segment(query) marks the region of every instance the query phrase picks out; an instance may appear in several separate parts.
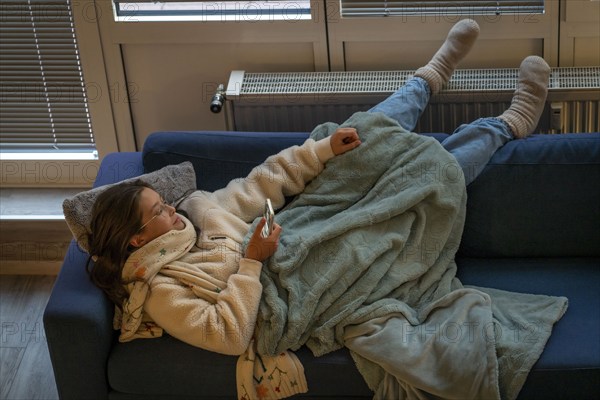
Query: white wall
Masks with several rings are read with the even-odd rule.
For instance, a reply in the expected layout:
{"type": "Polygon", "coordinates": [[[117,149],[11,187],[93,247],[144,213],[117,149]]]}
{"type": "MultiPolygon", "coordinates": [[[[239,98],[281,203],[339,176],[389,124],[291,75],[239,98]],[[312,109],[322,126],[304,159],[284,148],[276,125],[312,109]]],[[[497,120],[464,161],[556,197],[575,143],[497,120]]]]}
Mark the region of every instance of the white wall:
{"type": "Polygon", "coordinates": [[[560,66],[568,67],[571,66],[581,66],[600,65],[600,0],[561,0],[560,31],[561,32],[559,49],[560,53],[560,66]]]}

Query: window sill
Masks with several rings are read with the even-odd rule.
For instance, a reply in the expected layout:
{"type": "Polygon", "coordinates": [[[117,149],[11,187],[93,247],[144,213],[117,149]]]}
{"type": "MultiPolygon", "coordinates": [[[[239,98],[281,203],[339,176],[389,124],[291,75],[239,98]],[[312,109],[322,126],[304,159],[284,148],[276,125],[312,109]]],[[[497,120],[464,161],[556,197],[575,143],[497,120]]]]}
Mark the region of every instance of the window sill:
{"type": "Polygon", "coordinates": [[[67,249],[73,237],[65,222],[62,210],[62,203],[64,199],[78,193],[82,189],[62,189],[4,188],[0,193],[0,203],[1,207],[0,218],[0,274],[21,275],[56,275],[59,271],[67,249]]]}

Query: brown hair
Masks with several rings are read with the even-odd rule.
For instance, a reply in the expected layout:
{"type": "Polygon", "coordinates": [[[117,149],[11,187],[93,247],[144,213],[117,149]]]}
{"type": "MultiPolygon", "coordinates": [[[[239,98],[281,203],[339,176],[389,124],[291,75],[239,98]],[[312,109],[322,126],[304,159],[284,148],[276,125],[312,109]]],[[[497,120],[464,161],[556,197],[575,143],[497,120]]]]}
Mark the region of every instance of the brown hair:
{"type": "Polygon", "coordinates": [[[110,187],[98,196],[92,209],[92,217],[90,226],[91,232],[88,236],[88,243],[90,254],[95,257],[95,262],[89,263],[92,258],[88,259],[87,269],[93,283],[105,292],[111,301],[121,308],[123,301],[129,296],[123,285],[129,283],[122,280],[122,268],[133,249],[129,242],[142,226],[142,211],[139,206],[141,192],[146,188],[153,189],[150,185],[140,180],[124,183],[110,187]]]}

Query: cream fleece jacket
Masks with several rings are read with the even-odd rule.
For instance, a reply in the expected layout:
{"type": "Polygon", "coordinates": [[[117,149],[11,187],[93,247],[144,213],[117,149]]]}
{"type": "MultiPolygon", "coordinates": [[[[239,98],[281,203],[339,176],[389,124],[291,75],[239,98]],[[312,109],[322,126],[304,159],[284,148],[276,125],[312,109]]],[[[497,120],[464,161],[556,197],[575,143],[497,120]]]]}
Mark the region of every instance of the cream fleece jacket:
{"type": "Polygon", "coordinates": [[[263,164],[254,168],[246,178],[233,180],[224,188],[213,192],[197,191],[182,202],[178,208],[186,212],[194,225],[200,229],[196,244],[189,253],[163,267],[150,284],[150,292],[144,304],[144,311],[152,320],[172,336],[189,344],[215,352],[232,355],[242,354],[248,346],[253,335],[262,289],[259,278],[262,266],[260,262],[242,257],[243,251],[242,244],[252,222],[263,213],[265,199],[270,198],[276,210],[285,204],[285,197],[301,193],[307,184],[323,170],[326,162],[334,156],[329,138],[316,142],[310,138],[301,146],[294,146],[268,158],[263,164]]]}

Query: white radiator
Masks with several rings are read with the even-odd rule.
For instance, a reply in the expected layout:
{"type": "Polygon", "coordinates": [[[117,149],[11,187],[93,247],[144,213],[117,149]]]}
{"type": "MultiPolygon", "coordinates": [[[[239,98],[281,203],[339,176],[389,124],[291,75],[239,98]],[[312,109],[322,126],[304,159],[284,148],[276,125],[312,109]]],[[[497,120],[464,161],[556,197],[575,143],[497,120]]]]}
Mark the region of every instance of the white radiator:
{"type": "MultiPolygon", "coordinates": [[[[226,90],[222,87],[216,97],[223,100],[228,130],[249,131],[309,132],[318,124],[329,121],[341,123],[354,112],[367,110],[388,96],[413,75],[414,71],[275,73],[247,73],[243,71],[232,71],[226,90]]],[[[509,106],[517,81],[518,69],[465,69],[456,71],[446,88],[439,94],[432,97],[430,104],[424,112],[415,131],[420,132],[451,132],[462,123],[467,123],[478,118],[499,115],[509,106]]],[[[536,131],[545,133],[582,132],[600,132],[600,67],[576,67],[572,68],[553,68],[546,107],[536,131]]],[[[212,107],[215,112],[220,111],[220,106],[212,107]]]]}

